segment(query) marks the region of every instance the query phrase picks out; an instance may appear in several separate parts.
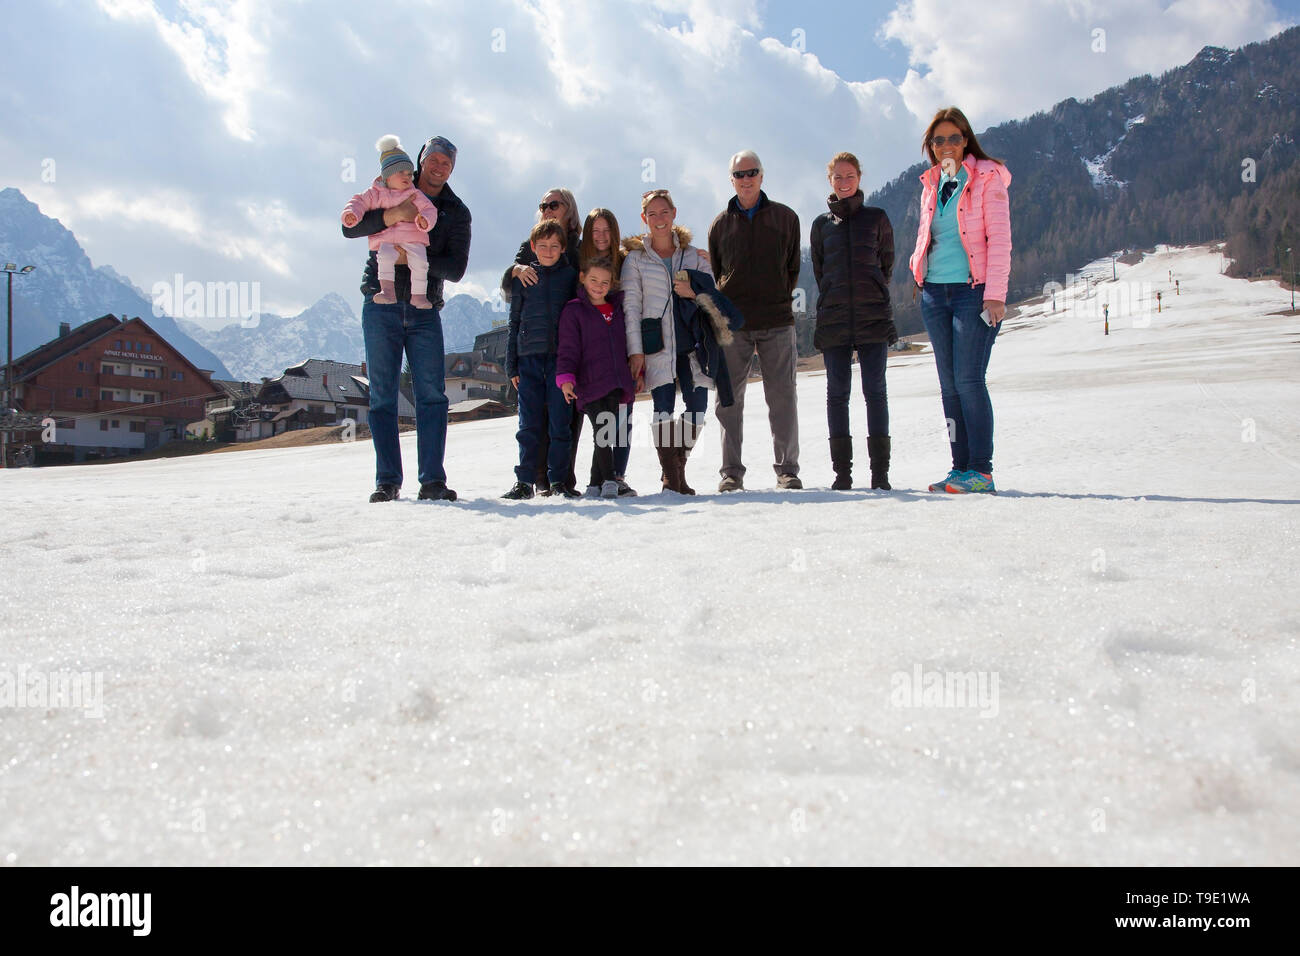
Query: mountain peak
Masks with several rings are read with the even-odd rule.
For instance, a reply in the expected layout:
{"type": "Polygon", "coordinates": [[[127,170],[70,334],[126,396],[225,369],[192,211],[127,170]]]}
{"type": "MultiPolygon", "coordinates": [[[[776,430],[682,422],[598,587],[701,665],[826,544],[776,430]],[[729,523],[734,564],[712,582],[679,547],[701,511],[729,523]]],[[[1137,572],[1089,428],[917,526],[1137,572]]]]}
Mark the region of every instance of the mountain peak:
{"type": "Polygon", "coordinates": [[[229,372],[219,358],[182,331],[169,316],[155,316],[149,298],[111,267],[95,268],[71,231],[57,220],[47,216],[17,188],[9,187],[0,190],[0,250],[8,261],[37,265],[36,271],[14,283],[14,350],[19,355],[55,338],[63,321],[75,328],[95,317],[108,314],[146,317],[152,327],[199,368],[212,369],[218,377],[229,377],[229,372]]]}

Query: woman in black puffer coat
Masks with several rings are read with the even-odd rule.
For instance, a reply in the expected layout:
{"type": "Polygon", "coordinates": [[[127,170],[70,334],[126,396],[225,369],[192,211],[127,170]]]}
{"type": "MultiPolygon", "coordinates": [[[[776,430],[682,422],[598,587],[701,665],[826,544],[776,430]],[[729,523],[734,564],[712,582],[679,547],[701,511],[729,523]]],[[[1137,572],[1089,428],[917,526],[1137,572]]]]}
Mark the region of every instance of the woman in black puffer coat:
{"type": "Polygon", "coordinates": [[[849,425],[852,354],[857,350],[867,411],[871,488],[889,489],[890,438],[885,374],[888,349],[898,338],[893,321],[889,289],[894,259],[892,225],[883,209],[866,206],[859,187],[860,163],[848,152],[836,155],[828,165],[828,176],[833,192],[828,198],[829,212],[816,217],[811,228],[811,254],[818,291],[814,345],[823,352],[827,381],[827,411],[832,462],[836,477],[832,489],[851,489],[852,440],[849,425]]]}

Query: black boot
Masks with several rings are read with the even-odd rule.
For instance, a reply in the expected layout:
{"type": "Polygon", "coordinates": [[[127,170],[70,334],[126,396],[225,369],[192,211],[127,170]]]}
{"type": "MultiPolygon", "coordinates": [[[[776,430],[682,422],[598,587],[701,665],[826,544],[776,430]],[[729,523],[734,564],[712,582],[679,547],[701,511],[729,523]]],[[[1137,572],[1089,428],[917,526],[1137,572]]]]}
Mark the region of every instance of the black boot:
{"type": "Polygon", "coordinates": [[[517,480],[510,490],[500,497],[511,500],[524,500],[531,499],[534,495],[534,486],[517,480]]]}
{"type": "Polygon", "coordinates": [[[372,503],[391,501],[399,498],[399,486],[392,484],[381,483],[376,488],[368,500],[372,503]]]}
{"type": "Polygon", "coordinates": [[[832,464],[836,477],[831,487],[835,490],[850,490],[852,486],[851,468],[853,451],[851,437],[845,437],[837,438],[829,438],[832,464]]]}
{"type": "Polygon", "coordinates": [[[891,453],[891,436],[872,436],[867,439],[871,473],[871,489],[891,490],[891,486],[888,480],[888,475],[891,453]]]}
{"type": "Polygon", "coordinates": [[[458,499],[455,491],[448,488],[444,482],[434,481],[422,484],[418,496],[418,500],[437,500],[454,501],[458,499]]]}

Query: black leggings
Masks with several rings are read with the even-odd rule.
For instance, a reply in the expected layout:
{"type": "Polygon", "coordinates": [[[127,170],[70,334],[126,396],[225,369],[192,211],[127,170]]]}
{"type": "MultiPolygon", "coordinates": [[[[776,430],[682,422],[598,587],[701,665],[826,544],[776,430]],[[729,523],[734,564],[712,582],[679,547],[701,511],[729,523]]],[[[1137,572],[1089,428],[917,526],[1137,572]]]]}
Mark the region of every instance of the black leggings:
{"type": "Polygon", "coordinates": [[[593,454],[594,464],[592,477],[599,477],[601,483],[615,480],[614,449],[626,446],[626,421],[620,421],[620,411],[624,407],[622,390],[618,389],[584,407],[584,413],[591,421],[594,445],[593,454]]]}

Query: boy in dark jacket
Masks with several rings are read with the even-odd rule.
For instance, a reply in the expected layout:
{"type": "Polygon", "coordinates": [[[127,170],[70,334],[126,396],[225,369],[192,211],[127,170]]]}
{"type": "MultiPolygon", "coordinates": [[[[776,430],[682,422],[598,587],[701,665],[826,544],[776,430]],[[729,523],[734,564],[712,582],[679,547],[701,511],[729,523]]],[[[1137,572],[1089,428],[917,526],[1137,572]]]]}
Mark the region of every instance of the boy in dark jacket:
{"type": "Polygon", "coordinates": [[[559,222],[547,219],[535,226],[530,235],[530,245],[538,261],[532,265],[539,278],[533,286],[524,286],[519,279],[513,279],[507,353],[507,374],[518,392],[519,428],[516,436],[519,448],[519,463],[515,470],[517,482],[503,497],[516,500],[532,498],[537,454],[545,422],[550,431],[547,470],[551,493],[571,498],[581,495],[565,486],[571,438],[570,413],[566,399],[555,380],[559,317],[565,304],[575,295],[577,271],[562,259],[567,238],[559,222]]]}

